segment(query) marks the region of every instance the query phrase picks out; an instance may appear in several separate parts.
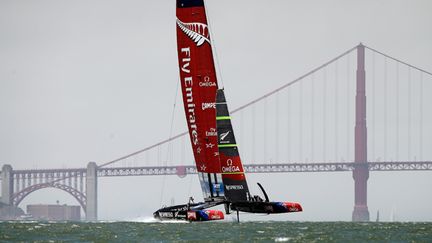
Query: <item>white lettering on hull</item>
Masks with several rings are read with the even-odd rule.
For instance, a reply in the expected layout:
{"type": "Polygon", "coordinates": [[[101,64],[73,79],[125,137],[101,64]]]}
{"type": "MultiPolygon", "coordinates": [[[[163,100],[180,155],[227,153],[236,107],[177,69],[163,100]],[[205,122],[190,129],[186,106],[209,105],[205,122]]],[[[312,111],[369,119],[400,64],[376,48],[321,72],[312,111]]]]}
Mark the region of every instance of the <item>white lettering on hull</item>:
{"type": "Polygon", "coordinates": [[[169,218],[173,218],[174,215],[173,212],[159,212],[159,216],[162,217],[169,218]]]}

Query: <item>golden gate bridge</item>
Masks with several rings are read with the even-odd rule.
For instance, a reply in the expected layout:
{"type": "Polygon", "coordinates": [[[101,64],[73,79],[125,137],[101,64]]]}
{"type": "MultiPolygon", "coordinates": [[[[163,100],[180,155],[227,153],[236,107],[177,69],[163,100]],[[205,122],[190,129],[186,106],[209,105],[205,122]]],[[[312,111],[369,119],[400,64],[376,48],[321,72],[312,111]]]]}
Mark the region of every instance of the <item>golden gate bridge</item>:
{"type": "MultiPolygon", "coordinates": [[[[230,112],[236,116],[234,123],[240,146],[246,172],[253,173],[326,172],[353,172],[354,184],[354,206],[352,221],[369,221],[369,211],[367,205],[367,181],[369,177],[369,171],[417,171],[432,170],[432,152],[428,149],[432,143],[432,116],[430,106],[432,99],[428,94],[432,93],[432,73],[414,66],[369,47],[359,44],[302,76],[230,112]]],[[[86,168],[14,170],[11,165],[3,165],[1,175],[2,190],[1,203],[17,206],[31,193],[44,188],[57,188],[70,194],[80,203],[88,220],[97,220],[97,177],[168,175],[177,175],[181,177],[196,173],[190,148],[187,142],[187,131],[143,149],[101,164],[90,162],[86,168]],[[137,161],[146,163],[143,165],[136,165],[137,161]],[[157,160],[157,165],[148,163],[157,160]],[[134,165],[129,165],[132,159],[134,165]],[[161,158],[166,155],[165,161],[161,158]]]]}

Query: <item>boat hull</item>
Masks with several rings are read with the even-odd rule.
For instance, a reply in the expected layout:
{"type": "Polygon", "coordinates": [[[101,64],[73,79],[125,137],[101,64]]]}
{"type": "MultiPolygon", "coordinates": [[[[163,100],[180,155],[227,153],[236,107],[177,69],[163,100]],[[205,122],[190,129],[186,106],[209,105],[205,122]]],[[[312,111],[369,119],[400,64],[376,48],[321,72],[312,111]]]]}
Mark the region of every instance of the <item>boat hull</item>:
{"type": "Polygon", "coordinates": [[[299,203],[289,202],[272,202],[250,201],[245,201],[243,202],[235,202],[231,203],[231,210],[252,213],[260,213],[271,214],[284,213],[299,212],[304,211],[299,203]]]}
{"type": "Polygon", "coordinates": [[[178,205],[169,207],[165,207],[160,209],[153,213],[154,218],[161,220],[171,220],[194,221],[203,221],[224,220],[224,214],[221,210],[203,209],[194,209],[192,208],[201,206],[201,204],[193,204],[189,205],[186,204],[182,205],[178,205]]]}

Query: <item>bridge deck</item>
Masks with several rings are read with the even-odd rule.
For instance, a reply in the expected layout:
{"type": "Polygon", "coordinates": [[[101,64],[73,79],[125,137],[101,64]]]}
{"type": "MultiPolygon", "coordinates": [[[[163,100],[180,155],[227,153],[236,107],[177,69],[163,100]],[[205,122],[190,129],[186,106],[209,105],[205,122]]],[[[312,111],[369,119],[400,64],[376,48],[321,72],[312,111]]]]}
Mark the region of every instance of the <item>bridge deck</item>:
{"type": "MultiPolygon", "coordinates": [[[[261,164],[247,164],[243,166],[247,173],[282,173],[305,172],[340,172],[353,171],[356,166],[368,166],[369,171],[413,171],[432,170],[432,161],[420,161],[418,162],[377,162],[361,163],[357,164],[350,162],[322,163],[305,163],[261,164]]],[[[99,177],[128,176],[172,175],[178,175],[197,174],[196,168],[193,164],[189,166],[156,166],[134,167],[99,167],[97,173],[99,177]]],[[[76,168],[74,169],[42,169],[20,170],[13,170],[14,176],[36,178],[49,178],[56,179],[86,174],[86,168],[76,168]]]]}
{"type": "MultiPolygon", "coordinates": [[[[361,164],[355,164],[351,162],[333,163],[307,163],[273,164],[250,164],[244,165],[245,173],[278,173],[301,172],[341,172],[352,171],[357,166],[368,166],[370,171],[409,171],[432,170],[432,161],[423,161],[421,162],[376,162],[361,164]]],[[[113,176],[137,176],[160,175],[177,175],[196,174],[196,166],[167,166],[165,167],[159,166],[153,167],[126,167],[104,168],[98,168],[98,176],[104,177],[113,176]]]]}

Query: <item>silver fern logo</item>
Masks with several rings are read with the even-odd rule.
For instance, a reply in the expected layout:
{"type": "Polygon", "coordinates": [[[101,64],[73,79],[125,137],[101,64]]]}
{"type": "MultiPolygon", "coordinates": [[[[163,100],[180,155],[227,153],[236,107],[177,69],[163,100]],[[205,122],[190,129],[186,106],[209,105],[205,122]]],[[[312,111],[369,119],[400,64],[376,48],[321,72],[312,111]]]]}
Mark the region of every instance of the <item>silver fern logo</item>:
{"type": "Polygon", "coordinates": [[[191,23],[185,23],[177,19],[177,24],[182,31],[192,40],[198,45],[196,46],[201,46],[206,40],[211,45],[210,41],[209,32],[208,26],[202,23],[195,22],[191,23]]]}

